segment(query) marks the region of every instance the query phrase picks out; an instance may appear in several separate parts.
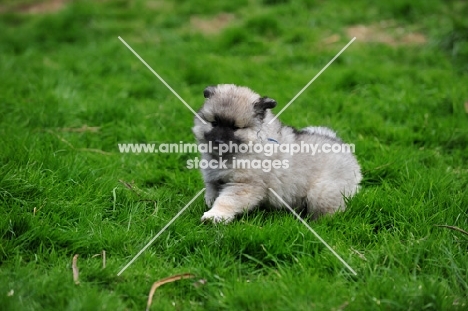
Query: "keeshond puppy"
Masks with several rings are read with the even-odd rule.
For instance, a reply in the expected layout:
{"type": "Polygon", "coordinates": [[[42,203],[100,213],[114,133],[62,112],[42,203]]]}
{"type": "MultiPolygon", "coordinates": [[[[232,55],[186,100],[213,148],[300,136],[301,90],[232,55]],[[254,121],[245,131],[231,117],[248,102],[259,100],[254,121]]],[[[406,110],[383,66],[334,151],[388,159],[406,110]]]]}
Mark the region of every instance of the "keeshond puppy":
{"type": "Polygon", "coordinates": [[[359,165],[353,153],[330,128],[322,127],[309,127],[299,130],[284,125],[269,111],[277,105],[276,101],[267,97],[262,97],[249,88],[228,84],[207,87],[204,91],[205,103],[198,112],[199,117],[204,120],[206,125],[196,116],[193,130],[201,152],[200,166],[206,188],[205,197],[206,203],[211,209],[202,216],[201,221],[229,222],[237,215],[259,206],[282,208],[283,204],[269,189],[273,189],[288,205],[298,211],[306,210],[314,219],[325,214],[331,214],[345,209],[345,198],[350,198],[357,192],[362,178],[359,165]]]}

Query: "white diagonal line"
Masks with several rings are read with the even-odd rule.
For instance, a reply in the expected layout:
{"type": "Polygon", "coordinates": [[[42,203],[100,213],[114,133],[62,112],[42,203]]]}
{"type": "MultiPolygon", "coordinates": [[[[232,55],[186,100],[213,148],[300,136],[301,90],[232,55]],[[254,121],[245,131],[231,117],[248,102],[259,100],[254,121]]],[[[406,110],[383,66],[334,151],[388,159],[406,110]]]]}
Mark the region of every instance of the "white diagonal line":
{"type": "Polygon", "coordinates": [[[268,189],[293,213],[294,217],[295,216],[316,236],[334,255],[355,275],[357,275],[357,273],[339,256],[322,238],[300,217],[283,199],[271,188],[268,189]]]}
{"type": "Polygon", "coordinates": [[[330,61],[315,77],[311,80],[309,82],[294,98],[290,100],[290,101],[273,119],[268,122],[268,124],[270,124],[275,120],[277,119],[279,115],[293,103],[316,79],[317,78],[327,69],[329,65],[335,61],[344,50],[346,50],[349,46],[356,38],[357,37],[353,37],[353,39],[330,61]]]}
{"type": "Polygon", "coordinates": [[[119,36],[119,40],[140,60],[160,81],[181,101],[203,124],[207,124],[187,103],[168,85],[164,79],[147,64],[130,46],[119,36]]]}
{"type": "Polygon", "coordinates": [[[172,224],[194,201],[197,197],[201,195],[205,188],[202,189],[202,190],[198,192],[194,198],[183,208],[167,223],[165,227],[160,230],[153,239],[146,244],[133,258],[117,275],[118,276],[119,276],[137,259],[154,241],[172,224]]]}

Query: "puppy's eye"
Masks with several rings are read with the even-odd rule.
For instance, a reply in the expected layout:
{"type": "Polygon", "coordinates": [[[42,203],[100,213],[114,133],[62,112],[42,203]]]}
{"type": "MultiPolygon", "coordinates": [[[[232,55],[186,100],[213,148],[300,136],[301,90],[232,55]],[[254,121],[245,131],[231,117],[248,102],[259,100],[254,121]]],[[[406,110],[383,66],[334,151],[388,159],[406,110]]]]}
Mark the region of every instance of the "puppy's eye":
{"type": "Polygon", "coordinates": [[[240,129],[240,127],[234,126],[232,126],[232,128],[235,132],[236,131],[239,129],[240,129]]]}
{"type": "Polygon", "coordinates": [[[214,121],[210,123],[212,124],[211,125],[214,127],[218,126],[218,122],[214,121]]]}

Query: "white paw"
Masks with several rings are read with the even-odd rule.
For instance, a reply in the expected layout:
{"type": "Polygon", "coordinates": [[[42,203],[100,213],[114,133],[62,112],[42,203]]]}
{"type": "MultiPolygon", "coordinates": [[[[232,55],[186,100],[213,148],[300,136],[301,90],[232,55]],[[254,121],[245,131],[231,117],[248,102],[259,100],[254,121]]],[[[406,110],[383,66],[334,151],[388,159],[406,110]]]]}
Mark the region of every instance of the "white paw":
{"type": "Polygon", "coordinates": [[[217,223],[227,223],[232,221],[235,217],[235,215],[226,213],[224,213],[216,212],[211,210],[209,211],[204,213],[201,219],[202,222],[211,222],[216,224],[217,223]]]}

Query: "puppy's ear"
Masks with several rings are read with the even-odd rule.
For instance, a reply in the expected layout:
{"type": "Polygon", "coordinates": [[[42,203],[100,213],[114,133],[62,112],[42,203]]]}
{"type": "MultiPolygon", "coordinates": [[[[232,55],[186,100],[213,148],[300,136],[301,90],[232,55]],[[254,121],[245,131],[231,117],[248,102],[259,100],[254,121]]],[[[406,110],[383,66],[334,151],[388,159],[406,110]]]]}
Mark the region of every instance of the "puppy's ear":
{"type": "Polygon", "coordinates": [[[204,94],[204,98],[210,98],[213,94],[215,90],[216,86],[209,86],[205,88],[203,94],[204,94]]]}
{"type": "Polygon", "coordinates": [[[264,111],[267,109],[271,109],[275,107],[276,107],[277,103],[275,100],[267,97],[263,97],[259,99],[254,103],[254,106],[257,111],[264,111]]]}

